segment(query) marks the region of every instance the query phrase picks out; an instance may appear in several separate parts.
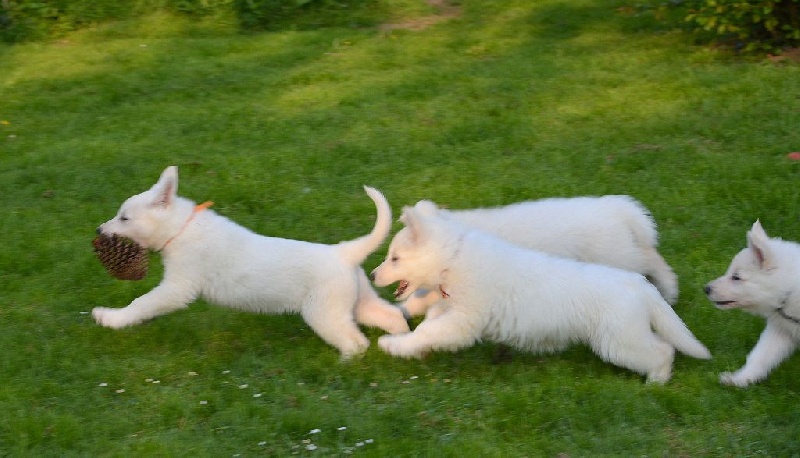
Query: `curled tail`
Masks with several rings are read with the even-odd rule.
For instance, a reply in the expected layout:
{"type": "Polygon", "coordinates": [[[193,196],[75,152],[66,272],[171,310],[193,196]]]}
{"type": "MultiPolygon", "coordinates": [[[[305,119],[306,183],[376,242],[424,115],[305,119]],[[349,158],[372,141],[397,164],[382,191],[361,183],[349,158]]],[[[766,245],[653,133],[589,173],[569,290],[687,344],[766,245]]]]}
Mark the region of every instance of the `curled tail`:
{"type": "Polygon", "coordinates": [[[700,359],[711,359],[711,354],[707,348],[700,342],[695,337],[680,318],[668,304],[654,292],[651,298],[646,299],[648,303],[651,314],[651,323],[657,334],[681,352],[692,357],[700,359]]]}
{"type": "Polygon", "coordinates": [[[359,238],[353,240],[341,242],[336,246],[340,254],[346,262],[355,266],[360,264],[373,252],[381,245],[390,232],[392,223],[392,218],[391,207],[381,192],[371,187],[364,186],[365,191],[375,204],[377,211],[376,221],[372,231],[368,234],[359,238]]]}

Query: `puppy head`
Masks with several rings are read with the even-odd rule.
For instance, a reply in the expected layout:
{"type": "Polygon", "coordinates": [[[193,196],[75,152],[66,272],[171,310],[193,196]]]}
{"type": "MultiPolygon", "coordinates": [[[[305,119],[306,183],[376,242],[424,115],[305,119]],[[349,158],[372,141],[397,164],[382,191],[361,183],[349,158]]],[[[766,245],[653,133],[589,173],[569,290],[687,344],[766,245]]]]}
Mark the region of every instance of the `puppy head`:
{"type": "Polygon", "coordinates": [[[129,238],[146,248],[159,249],[172,234],[174,224],[178,182],[177,167],[171,166],[163,171],[157,183],[148,190],[127,199],[120,207],[115,217],[104,223],[98,228],[98,232],[107,235],[116,235],[129,238]]]}
{"type": "Polygon", "coordinates": [[[737,254],[732,261],[725,275],[707,284],[704,289],[708,297],[719,309],[741,308],[758,313],[759,309],[776,308],[786,294],[786,286],[780,274],[778,259],[772,242],[762,227],[759,221],[756,221],[747,235],[747,247],[737,254]]]}
{"type": "Polygon", "coordinates": [[[429,201],[420,201],[413,207],[404,207],[400,220],[405,225],[391,241],[386,259],[371,273],[376,286],[386,286],[399,281],[395,297],[403,300],[414,291],[420,288],[434,288],[439,284],[444,261],[448,258],[445,247],[441,239],[444,234],[441,227],[444,222],[440,216],[436,205],[429,201]]]}

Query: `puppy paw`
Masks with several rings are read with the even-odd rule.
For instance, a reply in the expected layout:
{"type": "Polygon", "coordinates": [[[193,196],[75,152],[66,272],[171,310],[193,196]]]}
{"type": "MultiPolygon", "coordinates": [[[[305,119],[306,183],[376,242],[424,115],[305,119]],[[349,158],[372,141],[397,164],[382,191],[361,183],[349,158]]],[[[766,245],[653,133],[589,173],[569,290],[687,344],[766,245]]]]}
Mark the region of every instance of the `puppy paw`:
{"type": "Polygon", "coordinates": [[[336,345],[340,351],[340,357],[341,361],[348,361],[363,356],[367,350],[371,342],[364,335],[358,332],[350,336],[351,337],[340,342],[336,345]]]}
{"type": "Polygon", "coordinates": [[[123,309],[114,309],[101,307],[97,307],[92,310],[92,315],[96,322],[97,323],[102,326],[117,329],[122,328],[133,324],[128,317],[126,311],[123,309]]]}
{"type": "Polygon", "coordinates": [[[414,347],[411,342],[408,335],[383,335],[378,340],[378,345],[383,351],[393,356],[405,358],[422,358],[422,352],[414,347]]]}
{"type": "Polygon", "coordinates": [[[737,372],[725,372],[720,374],[719,379],[721,384],[729,386],[734,386],[742,388],[746,387],[752,383],[756,382],[757,380],[744,376],[737,372]]]}

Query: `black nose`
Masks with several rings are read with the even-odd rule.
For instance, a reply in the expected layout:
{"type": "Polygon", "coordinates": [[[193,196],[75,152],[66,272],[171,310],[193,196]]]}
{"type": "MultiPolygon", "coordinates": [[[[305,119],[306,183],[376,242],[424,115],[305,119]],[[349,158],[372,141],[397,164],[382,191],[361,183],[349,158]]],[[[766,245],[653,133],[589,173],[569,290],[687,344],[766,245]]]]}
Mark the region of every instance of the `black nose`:
{"type": "Polygon", "coordinates": [[[96,230],[96,234],[100,235],[102,232],[101,226],[100,228],[99,226],[96,230]]]}
{"type": "Polygon", "coordinates": [[[705,294],[707,295],[711,294],[712,290],[712,287],[709,285],[705,285],[704,290],[705,294]]]}

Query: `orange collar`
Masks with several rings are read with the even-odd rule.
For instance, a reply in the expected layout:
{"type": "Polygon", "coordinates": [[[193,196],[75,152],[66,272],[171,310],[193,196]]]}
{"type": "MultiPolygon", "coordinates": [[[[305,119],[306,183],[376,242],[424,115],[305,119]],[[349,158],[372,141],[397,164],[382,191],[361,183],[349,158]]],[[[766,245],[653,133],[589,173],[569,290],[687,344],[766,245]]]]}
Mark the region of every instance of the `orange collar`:
{"type": "Polygon", "coordinates": [[[195,206],[191,215],[184,224],[178,233],[169,239],[162,247],[159,251],[161,251],[176,238],[181,235],[198,213],[199,213],[207,209],[213,205],[213,201],[206,201],[206,202],[199,204],[195,206]]]}

